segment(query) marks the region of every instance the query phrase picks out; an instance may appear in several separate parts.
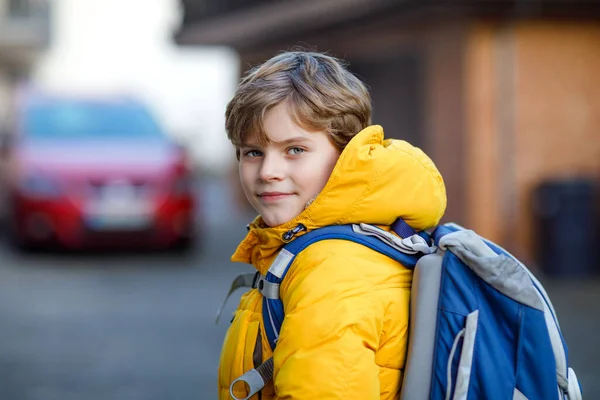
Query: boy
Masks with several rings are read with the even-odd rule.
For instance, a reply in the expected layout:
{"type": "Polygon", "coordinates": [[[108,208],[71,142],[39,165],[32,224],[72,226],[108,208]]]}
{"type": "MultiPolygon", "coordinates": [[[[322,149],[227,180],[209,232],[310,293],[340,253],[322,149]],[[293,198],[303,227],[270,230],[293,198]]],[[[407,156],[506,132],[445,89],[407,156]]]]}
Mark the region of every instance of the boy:
{"type": "MultiPolygon", "coordinates": [[[[237,152],[241,183],[247,199],[259,214],[233,256],[232,261],[251,263],[263,276],[281,248],[288,242],[307,232],[327,225],[357,223],[374,224],[386,229],[400,216],[417,231],[438,224],[445,210],[446,196],[443,180],[433,163],[423,152],[401,140],[384,140],[382,127],[371,125],[371,103],[367,89],[339,60],[324,54],[308,52],[285,52],[274,57],[250,72],[243,78],[226,111],[226,131],[237,152]]],[[[219,398],[230,399],[230,382],[274,356],[274,377],[255,399],[398,399],[406,355],[409,303],[412,272],[389,258],[358,244],[341,240],[326,240],[312,244],[297,256],[280,288],[280,295],[286,314],[275,352],[271,349],[262,325],[261,294],[253,289],[243,296],[224,341],[219,368],[219,398]]],[[[235,386],[234,393],[237,398],[245,398],[244,388],[235,386]]]]}

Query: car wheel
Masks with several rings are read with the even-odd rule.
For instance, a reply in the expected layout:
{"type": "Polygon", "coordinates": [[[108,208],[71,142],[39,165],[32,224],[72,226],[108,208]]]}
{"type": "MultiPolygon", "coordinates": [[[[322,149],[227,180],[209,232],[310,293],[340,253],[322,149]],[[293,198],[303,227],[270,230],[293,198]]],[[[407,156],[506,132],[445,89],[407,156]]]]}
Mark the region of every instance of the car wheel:
{"type": "Polygon", "coordinates": [[[171,249],[172,250],[179,253],[188,253],[195,249],[195,242],[194,237],[182,237],[184,236],[180,237],[172,244],[171,249]]]}
{"type": "Polygon", "coordinates": [[[38,246],[35,246],[34,243],[29,240],[21,235],[16,228],[15,229],[12,225],[8,225],[6,230],[7,240],[11,248],[16,251],[21,252],[30,252],[36,250],[38,246]]]}

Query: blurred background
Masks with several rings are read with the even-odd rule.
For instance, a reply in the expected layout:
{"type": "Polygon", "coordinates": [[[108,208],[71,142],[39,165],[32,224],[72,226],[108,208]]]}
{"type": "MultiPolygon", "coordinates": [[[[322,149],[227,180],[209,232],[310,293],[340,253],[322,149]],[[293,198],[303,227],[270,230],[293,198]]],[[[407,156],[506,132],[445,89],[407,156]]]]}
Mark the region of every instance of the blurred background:
{"type": "MultiPolygon", "coordinates": [[[[600,398],[600,278],[600,227],[598,187],[600,179],[600,3],[589,0],[438,1],[381,0],[0,0],[0,328],[0,400],[215,399],[219,348],[229,320],[215,325],[214,316],[235,276],[252,268],[228,262],[252,215],[237,184],[235,156],[224,133],[224,109],[243,71],[283,50],[297,46],[326,52],[349,61],[349,68],[368,84],[373,96],[374,122],[383,125],[387,136],[405,139],[425,149],[445,176],[449,201],[445,221],[454,221],[492,239],[526,262],[546,286],[556,309],[586,399],[600,398]]],[[[241,291],[226,303],[224,314],[232,313],[241,291]]]]}

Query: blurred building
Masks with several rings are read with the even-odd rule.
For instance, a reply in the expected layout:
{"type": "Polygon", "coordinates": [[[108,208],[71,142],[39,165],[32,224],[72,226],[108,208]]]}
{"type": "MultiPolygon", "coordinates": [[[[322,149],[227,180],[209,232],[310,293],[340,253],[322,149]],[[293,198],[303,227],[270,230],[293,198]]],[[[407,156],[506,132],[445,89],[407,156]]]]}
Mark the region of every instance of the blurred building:
{"type": "Polygon", "coordinates": [[[182,45],[216,44],[232,46],[239,52],[243,67],[261,62],[278,52],[299,45],[327,52],[350,61],[350,66],[371,88],[374,106],[374,122],[383,125],[388,136],[406,139],[423,148],[432,156],[447,181],[449,201],[446,219],[462,223],[503,244],[522,257],[531,256],[533,219],[531,211],[531,198],[535,187],[546,178],[584,176],[597,179],[600,174],[600,69],[600,2],[571,0],[455,1],[431,0],[181,0],[184,10],[184,21],[175,39],[182,45]]]}
{"type": "Polygon", "coordinates": [[[28,79],[31,70],[41,51],[49,45],[49,4],[43,0],[0,0],[0,126],[10,114],[10,102],[15,90],[20,82],[28,79]]]}

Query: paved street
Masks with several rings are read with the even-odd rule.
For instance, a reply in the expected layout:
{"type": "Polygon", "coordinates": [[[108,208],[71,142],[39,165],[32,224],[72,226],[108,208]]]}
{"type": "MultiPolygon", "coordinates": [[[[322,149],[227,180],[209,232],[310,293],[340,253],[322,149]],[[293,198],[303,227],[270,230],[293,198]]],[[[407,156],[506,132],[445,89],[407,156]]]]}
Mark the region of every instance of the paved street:
{"type": "Polygon", "coordinates": [[[245,233],[244,218],[236,215],[228,205],[224,185],[204,184],[203,199],[209,212],[203,214],[207,226],[201,248],[187,255],[153,253],[91,254],[15,254],[0,242],[0,400],[161,400],[214,399],[216,395],[216,372],[220,347],[231,314],[242,291],[229,300],[220,324],[215,326],[215,314],[235,275],[246,270],[245,266],[231,264],[227,259],[245,233]]]}
{"type": "MultiPolygon", "coordinates": [[[[206,208],[203,217],[207,224],[202,247],[188,255],[152,253],[90,254],[15,254],[0,242],[0,400],[167,400],[215,399],[216,395],[216,372],[220,347],[231,312],[237,303],[241,291],[229,301],[220,325],[214,325],[215,312],[227,291],[232,278],[238,273],[248,271],[247,267],[230,263],[228,259],[238,241],[243,237],[248,216],[241,216],[234,212],[225,185],[210,181],[202,183],[200,191],[206,208]]],[[[585,399],[600,399],[600,339],[600,281],[563,282],[544,280],[561,320],[564,335],[571,347],[571,363],[577,371],[585,390],[585,399]]]]}

